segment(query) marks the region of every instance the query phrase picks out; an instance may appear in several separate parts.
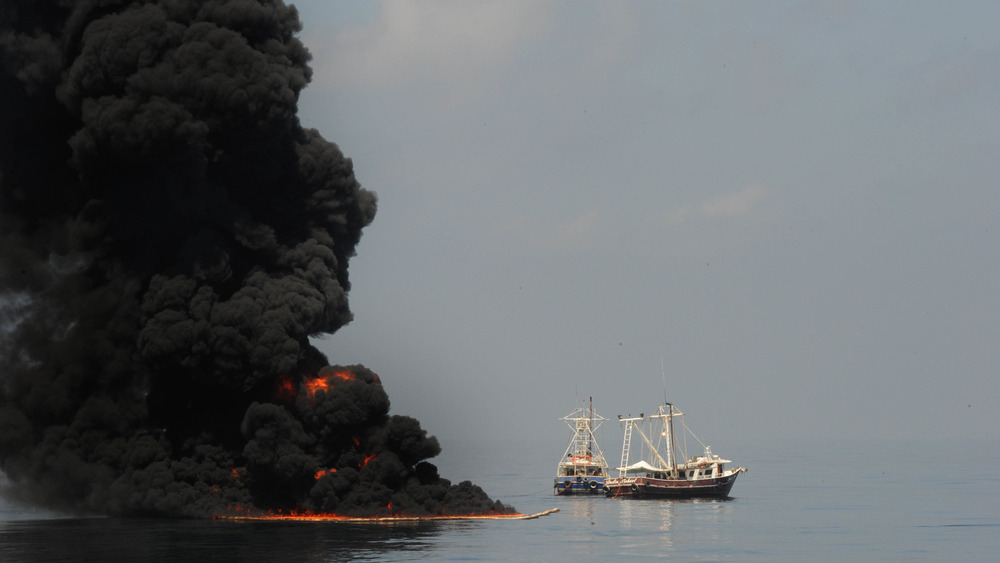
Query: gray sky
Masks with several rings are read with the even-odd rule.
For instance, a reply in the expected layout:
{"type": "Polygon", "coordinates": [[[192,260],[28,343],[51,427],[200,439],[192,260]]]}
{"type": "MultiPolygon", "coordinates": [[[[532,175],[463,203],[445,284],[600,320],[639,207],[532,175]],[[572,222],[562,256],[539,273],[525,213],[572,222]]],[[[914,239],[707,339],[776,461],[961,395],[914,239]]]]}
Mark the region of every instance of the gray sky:
{"type": "Polygon", "coordinates": [[[688,414],[688,423],[724,456],[764,438],[991,438],[1000,434],[1000,288],[1000,33],[1000,4],[992,2],[385,2],[297,1],[315,73],[299,104],[302,124],[318,129],[353,159],[358,180],[379,194],[380,208],[351,265],[353,323],[319,345],[337,363],[362,363],[381,374],[396,413],[414,416],[444,443],[474,439],[553,440],[557,457],[568,432],[557,420],[591,395],[604,416],[653,411],[665,394],[688,414]]]}

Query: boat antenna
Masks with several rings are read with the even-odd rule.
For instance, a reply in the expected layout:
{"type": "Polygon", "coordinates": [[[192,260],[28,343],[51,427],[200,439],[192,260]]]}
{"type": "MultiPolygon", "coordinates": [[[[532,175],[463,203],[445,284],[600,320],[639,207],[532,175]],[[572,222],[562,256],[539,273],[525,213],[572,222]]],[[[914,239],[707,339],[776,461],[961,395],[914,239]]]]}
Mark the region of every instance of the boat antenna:
{"type": "Polygon", "coordinates": [[[666,405],[667,401],[666,389],[665,376],[665,368],[664,359],[661,355],[661,373],[663,382],[663,386],[664,402],[666,405]]]}

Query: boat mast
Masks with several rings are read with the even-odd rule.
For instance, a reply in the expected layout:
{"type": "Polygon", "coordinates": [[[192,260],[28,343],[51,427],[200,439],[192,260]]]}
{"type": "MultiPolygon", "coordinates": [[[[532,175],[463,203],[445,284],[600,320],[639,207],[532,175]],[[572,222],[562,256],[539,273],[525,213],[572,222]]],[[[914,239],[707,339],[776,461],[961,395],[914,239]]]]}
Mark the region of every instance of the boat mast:
{"type": "Polygon", "coordinates": [[[576,467],[584,460],[578,458],[589,457],[588,461],[606,468],[606,461],[594,432],[606,419],[593,411],[591,398],[590,408],[583,406],[577,408],[568,415],[561,418],[571,429],[573,433],[562,459],[562,462],[576,467]]]}
{"type": "Polygon", "coordinates": [[[670,403],[666,403],[668,410],[667,421],[668,429],[668,456],[674,472],[676,475],[677,469],[677,463],[675,453],[675,447],[676,445],[674,437],[673,424],[673,405],[670,403]]]}
{"type": "MultiPolygon", "coordinates": [[[[663,381],[664,402],[668,408],[667,419],[667,431],[668,433],[667,442],[668,463],[672,468],[675,475],[677,472],[677,463],[675,453],[675,446],[672,416],[673,418],[673,405],[667,401],[665,374],[665,366],[663,357],[661,355],[661,374],[663,381]]],[[[662,407],[660,412],[662,413],[662,407]]]]}
{"type": "Polygon", "coordinates": [[[586,454],[591,456],[590,436],[593,431],[593,412],[592,395],[589,398],[589,410],[588,433],[586,447],[586,454]]]}

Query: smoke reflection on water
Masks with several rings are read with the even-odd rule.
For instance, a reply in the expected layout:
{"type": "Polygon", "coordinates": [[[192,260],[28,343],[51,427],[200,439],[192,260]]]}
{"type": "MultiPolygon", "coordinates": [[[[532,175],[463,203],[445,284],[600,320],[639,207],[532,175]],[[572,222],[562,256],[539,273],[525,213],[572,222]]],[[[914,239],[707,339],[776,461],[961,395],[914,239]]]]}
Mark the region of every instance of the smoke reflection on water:
{"type": "Polygon", "coordinates": [[[240,522],[195,520],[94,518],[90,519],[28,520],[0,522],[0,561],[168,561],[253,561],[286,560],[290,561],[418,559],[426,556],[419,553],[433,548],[436,538],[447,524],[431,522],[396,524],[367,524],[283,522],[240,522]]]}

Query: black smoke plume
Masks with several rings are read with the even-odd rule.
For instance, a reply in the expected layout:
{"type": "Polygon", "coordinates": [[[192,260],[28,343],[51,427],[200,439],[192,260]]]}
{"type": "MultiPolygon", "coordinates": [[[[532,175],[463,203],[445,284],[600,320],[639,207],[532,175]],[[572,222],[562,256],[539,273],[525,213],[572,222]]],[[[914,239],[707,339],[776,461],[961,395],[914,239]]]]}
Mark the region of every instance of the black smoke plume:
{"type": "Polygon", "coordinates": [[[377,376],[363,366],[332,367],[308,338],[334,332],[350,321],[348,261],[377,208],[375,195],[361,187],[337,146],[298,124],[297,96],[310,80],[309,53],[296,37],[300,27],[296,10],[278,0],[78,0],[5,0],[0,6],[0,413],[0,465],[21,495],[39,504],[65,510],[121,515],[176,515],[202,517],[237,511],[324,511],[347,515],[462,514],[513,511],[468,482],[453,486],[427,461],[441,450],[413,418],[389,415],[389,400],[377,376]]]}

